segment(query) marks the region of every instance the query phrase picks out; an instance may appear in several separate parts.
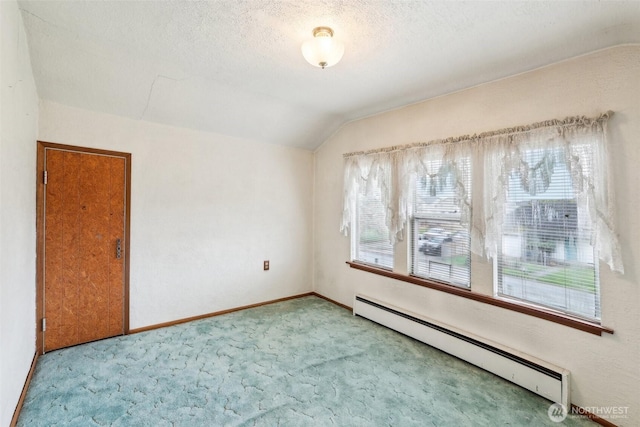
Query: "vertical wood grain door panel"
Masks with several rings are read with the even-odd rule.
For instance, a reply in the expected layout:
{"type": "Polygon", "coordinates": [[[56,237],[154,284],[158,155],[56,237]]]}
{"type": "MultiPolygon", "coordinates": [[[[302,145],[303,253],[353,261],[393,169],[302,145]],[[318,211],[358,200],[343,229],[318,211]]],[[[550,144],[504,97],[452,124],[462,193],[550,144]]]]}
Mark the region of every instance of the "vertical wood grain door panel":
{"type": "Polygon", "coordinates": [[[126,333],[128,325],[126,261],[128,246],[127,210],[128,204],[128,175],[130,158],[93,152],[84,152],[46,146],[44,150],[42,166],[46,172],[43,195],[43,237],[42,241],[43,317],[46,321],[46,330],[43,326],[44,352],[126,333]],[[121,250],[117,250],[119,241],[121,250]]]}

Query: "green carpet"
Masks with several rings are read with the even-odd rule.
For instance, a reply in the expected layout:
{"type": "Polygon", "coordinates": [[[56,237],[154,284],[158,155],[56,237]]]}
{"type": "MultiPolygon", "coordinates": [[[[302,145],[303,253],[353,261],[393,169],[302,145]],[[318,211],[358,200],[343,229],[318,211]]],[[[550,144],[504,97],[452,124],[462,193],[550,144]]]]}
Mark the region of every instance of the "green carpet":
{"type": "MultiPolygon", "coordinates": [[[[306,297],[157,330],[105,340],[48,353],[40,358],[17,426],[372,426],[558,426],[546,415],[550,402],[511,383],[433,348],[366,320],[317,297],[306,297]]],[[[593,425],[588,420],[566,419],[563,425],[593,425]]]]}

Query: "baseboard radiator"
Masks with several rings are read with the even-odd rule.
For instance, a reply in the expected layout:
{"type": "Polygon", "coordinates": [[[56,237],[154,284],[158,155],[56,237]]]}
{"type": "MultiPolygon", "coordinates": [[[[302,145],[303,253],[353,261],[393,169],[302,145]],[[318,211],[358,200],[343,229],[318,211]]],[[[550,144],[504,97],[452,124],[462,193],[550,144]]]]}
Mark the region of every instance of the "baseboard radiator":
{"type": "Polygon", "coordinates": [[[538,359],[501,345],[464,332],[411,312],[363,295],[356,295],[353,307],[354,314],[368,319],[441,350],[497,375],[546,398],[555,403],[561,403],[569,408],[570,372],[538,359]]]}

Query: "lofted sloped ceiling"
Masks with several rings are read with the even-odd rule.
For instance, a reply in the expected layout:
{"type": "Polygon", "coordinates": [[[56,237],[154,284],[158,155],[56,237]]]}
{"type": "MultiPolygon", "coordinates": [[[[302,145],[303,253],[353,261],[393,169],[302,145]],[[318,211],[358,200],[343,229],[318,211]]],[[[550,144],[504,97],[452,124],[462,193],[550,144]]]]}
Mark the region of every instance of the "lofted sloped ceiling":
{"type": "Polygon", "coordinates": [[[39,98],[67,105],[143,120],[314,150],[345,122],[550,64],[564,59],[619,44],[640,43],[640,1],[513,1],[477,2],[386,0],[284,0],[146,1],[20,1],[39,98]],[[306,63],[299,48],[315,26],[331,26],[345,45],[345,56],[336,66],[322,70],[306,63]]]}

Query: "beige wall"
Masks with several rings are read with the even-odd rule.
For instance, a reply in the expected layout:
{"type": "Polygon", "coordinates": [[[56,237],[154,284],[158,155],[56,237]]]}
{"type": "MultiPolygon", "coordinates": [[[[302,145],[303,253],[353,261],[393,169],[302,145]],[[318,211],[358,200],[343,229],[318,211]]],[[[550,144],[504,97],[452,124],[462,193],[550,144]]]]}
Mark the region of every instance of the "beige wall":
{"type": "Polygon", "coordinates": [[[127,119],[42,101],[40,105],[39,140],[132,153],[130,313],[131,329],[312,291],[312,213],[313,157],[309,151],[127,119]],[[263,271],[263,260],[270,260],[271,271],[263,271]]]}
{"type": "MultiPolygon", "coordinates": [[[[568,369],[572,372],[572,402],[582,407],[605,406],[629,406],[629,419],[615,421],[623,425],[638,425],[640,417],[640,319],[638,307],[640,303],[640,214],[640,167],[640,46],[623,46],[594,53],[513,77],[490,83],[347,124],[315,152],[314,290],[350,306],[355,292],[361,292],[524,352],[568,369]],[[342,204],[342,153],[476,133],[575,115],[595,116],[607,109],[616,112],[610,122],[610,150],[614,166],[612,175],[618,195],[617,208],[621,244],[624,253],[625,275],[612,274],[604,264],[600,269],[602,293],[602,323],[615,330],[615,334],[593,335],[540,319],[349,268],[345,263],[350,257],[350,240],[339,233],[342,204]]],[[[474,256],[472,260],[472,288],[474,292],[492,295],[492,263],[474,256]]]]}
{"type": "Polygon", "coordinates": [[[38,99],[30,62],[24,28],[17,4],[13,1],[0,1],[0,36],[1,44],[0,71],[0,282],[0,426],[8,426],[17,403],[35,352],[35,172],[36,140],[38,112],[38,99]]]}

